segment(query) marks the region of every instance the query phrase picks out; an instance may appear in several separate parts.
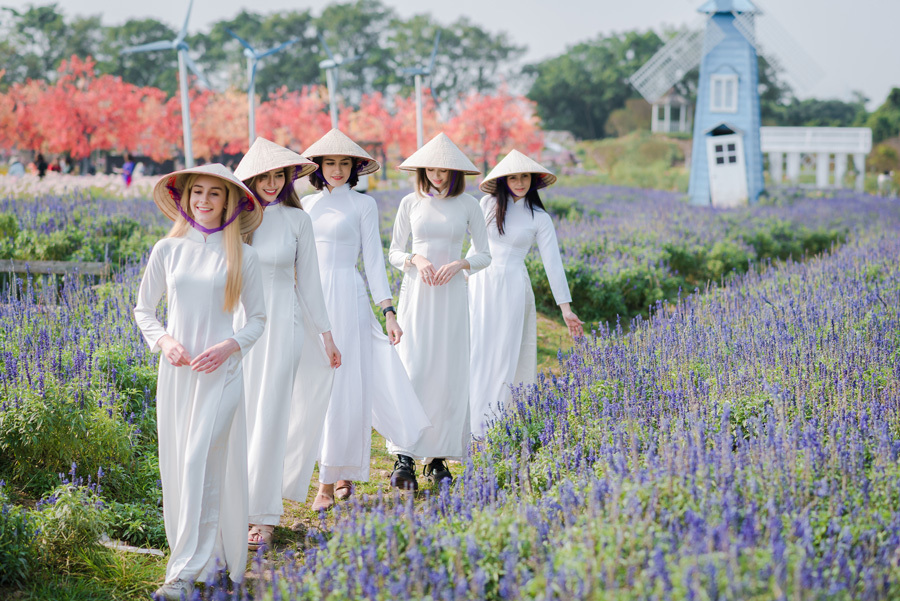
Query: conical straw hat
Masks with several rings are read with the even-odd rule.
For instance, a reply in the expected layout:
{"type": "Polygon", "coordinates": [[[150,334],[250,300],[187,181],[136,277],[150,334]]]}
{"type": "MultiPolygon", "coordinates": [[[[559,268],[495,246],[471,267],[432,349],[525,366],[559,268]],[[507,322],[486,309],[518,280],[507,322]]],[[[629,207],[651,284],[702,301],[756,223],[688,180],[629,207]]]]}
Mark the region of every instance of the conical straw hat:
{"type": "Polygon", "coordinates": [[[153,198],[157,205],[167,217],[174,221],[180,216],[179,208],[186,181],[189,175],[194,174],[208,175],[219,178],[235,185],[240,190],[242,197],[248,199],[249,203],[240,218],[241,234],[248,234],[257,228],[262,221],[263,212],[259,203],[250,189],[225,166],[219,163],[213,163],[171,173],[161,178],[154,187],[153,198]]]}
{"type": "Polygon", "coordinates": [[[258,136],[248,151],[241,160],[233,174],[242,181],[247,181],[256,176],[272,170],[290,167],[294,167],[294,179],[308,175],[318,168],[315,163],[299,154],[280,145],[258,136]]]}
{"type": "Polygon", "coordinates": [[[482,191],[493,196],[496,192],[498,178],[520,173],[530,173],[538,178],[536,189],[540,189],[551,185],[556,182],[557,177],[540,164],[518,151],[514,149],[495,166],[479,186],[482,191]]]}
{"type": "Polygon", "coordinates": [[[359,165],[362,165],[356,173],[360,176],[373,173],[380,169],[380,164],[373,158],[360,146],[338,129],[332,129],[302,153],[307,158],[321,157],[331,155],[348,156],[360,159],[359,165]]]}
{"type": "Polygon", "coordinates": [[[446,134],[440,133],[405,160],[398,168],[407,171],[414,171],[419,168],[446,169],[460,171],[468,175],[479,175],[480,171],[451,140],[446,134]]]}

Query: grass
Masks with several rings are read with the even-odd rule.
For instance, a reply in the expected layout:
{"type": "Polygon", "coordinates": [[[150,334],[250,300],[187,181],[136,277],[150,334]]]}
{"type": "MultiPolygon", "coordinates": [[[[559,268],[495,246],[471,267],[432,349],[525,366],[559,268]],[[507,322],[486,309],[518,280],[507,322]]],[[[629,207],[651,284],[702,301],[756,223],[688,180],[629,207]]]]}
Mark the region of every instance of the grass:
{"type": "MultiPolygon", "coordinates": [[[[80,552],[67,572],[46,575],[31,582],[29,588],[18,590],[0,588],[0,600],[9,601],[125,601],[149,596],[163,581],[167,558],[112,550],[98,545],[80,552]]],[[[340,512],[329,512],[321,516],[308,507],[317,490],[318,473],[314,472],[307,502],[301,503],[285,500],[281,524],[276,527],[272,551],[265,558],[277,568],[285,551],[301,552],[308,547],[307,537],[313,531],[329,532],[340,512]]],[[[356,484],[355,499],[348,502],[366,503],[380,496],[398,494],[390,488],[390,474],[393,468],[394,456],[387,454],[385,439],[373,429],[372,438],[370,481],[356,484]]],[[[539,313],[537,321],[539,371],[559,372],[558,351],[567,350],[573,345],[567,328],[556,320],[539,313]]],[[[255,574],[252,570],[255,557],[251,553],[246,576],[252,588],[255,574]]],[[[420,476],[420,495],[428,495],[428,488],[424,478],[420,476]]],[[[459,471],[459,466],[451,466],[452,470],[459,471]]]]}

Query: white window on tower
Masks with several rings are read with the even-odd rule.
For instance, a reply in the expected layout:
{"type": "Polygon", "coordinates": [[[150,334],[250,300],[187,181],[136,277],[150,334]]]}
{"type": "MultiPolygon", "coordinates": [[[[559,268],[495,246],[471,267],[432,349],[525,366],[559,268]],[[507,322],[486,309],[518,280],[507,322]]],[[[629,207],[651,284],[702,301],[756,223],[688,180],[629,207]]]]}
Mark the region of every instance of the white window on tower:
{"type": "Polygon", "coordinates": [[[738,108],[738,79],[737,75],[729,74],[727,75],[713,74],[710,80],[710,110],[713,112],[719,112],[736,113],[738,108]]]}

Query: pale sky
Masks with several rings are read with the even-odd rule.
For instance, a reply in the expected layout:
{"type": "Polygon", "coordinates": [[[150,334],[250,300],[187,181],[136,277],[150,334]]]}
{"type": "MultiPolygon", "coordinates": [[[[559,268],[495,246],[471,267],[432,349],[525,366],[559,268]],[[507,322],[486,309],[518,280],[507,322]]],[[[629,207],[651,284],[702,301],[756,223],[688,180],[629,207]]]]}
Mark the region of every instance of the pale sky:
{"type": "MultiPolygon", "coordinates": [[[[900,0],[761,0],[761,5],[813,60],[824,73],[815,85],[805,90],[797,90],[798,96],[849,100],[853,90],[860,90],[870,99],[869,110],[881,104],[892,87],[900,87],[900,52],[896,43],[900,37],[900,0]]],[[[654,29],[691,23],[697,18],[696,10],[703,2],[698,0],[454,0],[443,2],[416,0],[384,0],[402,16],[428,12],[445,25],[465,15],[489,31],[506,31],[515,43],[529,47],[524,62],[536,61],[563,53],[566,47],[594,37],[599,33],[654,29]]],[[[150,16],[167,22],[174,28],[181,28],[188,0],[153,0],[149,2],[122,0],[55,0],[66,14],[102,14],[104,24],[120,24],[129,18],[150,16]]],[[[267,13],[290,8],[310,8],[315,15],[330,1],[319,0],[195,0],[189,28],[193,32],[205,29],[214,21],[235,16],[243,7],[256,12],[267,13]]],[[[31,0],[0,0],[0,6],[22,8],[35,2],[31,0]]]]}

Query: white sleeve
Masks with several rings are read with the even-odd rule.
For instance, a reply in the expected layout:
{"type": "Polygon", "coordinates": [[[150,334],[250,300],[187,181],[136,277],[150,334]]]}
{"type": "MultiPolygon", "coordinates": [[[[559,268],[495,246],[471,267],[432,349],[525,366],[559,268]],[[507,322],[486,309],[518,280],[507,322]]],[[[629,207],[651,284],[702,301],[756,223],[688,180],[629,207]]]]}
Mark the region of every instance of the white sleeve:
{"type": "Polygon", "coordinates": [[[311,320],[319,334],[332,330],[323,294],[313,227],[309,215],[304,211],[292,211],[298,215],[298,224],[295,260],[294,264],[297,294],[301,297],[311,320]]]}
{"type": "Polygon", "coordinates": [[[466,195],[462,200],[466,202],[468,221],[468,228],[472,241],[472,247],[475,251],[468,255],[467,259],[470,265],[469,273],[474,273],[487,267],[491,262],[491,258],[486,227],[485,220],[482,210],[478,203],[470,196],[466,195]]]}
{"type": "Polygon", "coordinates": [[[266,311],[257,252],[248,245],[243,245],[241,303],[244,310],[246,321],[243,327],[236,332],[232,337],[238,344],[244,356],[264,331],[266,320],[266,311]]]}
{"type": "Polygon", "coordinates": [[[557,304],[571,302],[571,297],[552,219],[546,212],[536,210],[534,216],[536,228],[536,238],[543,265],[555,300],[557,304]]]}
{"type": "Polygon", "coordinates": [[[387,278],[382,244],[379,229],[379,220],[376,202],[370,197],[363,195],[361,199],[360,226],[363,261],[368,284],[373,301],[377,304],[385,300],[389,300],[393,298],[387,278]]]}
{"type": "MultiPolygon", "coordinates": [[[[491,227],[492,218],[491,213],[495,210],[491,207],[496,206],[490,201],[493,197],[490,195],[485,195],[479,202],[483,216],[484,216],[486,228],[491,227]]],[[[470,243],[466,256],[467,260],[476,253],[474,246],[470,243]]]]}
{"type": "Polygon", "coordinates": [[[158,242],[151,251],[139,288],[136,307],[134,309],[135,320],[146,342],[150,346],[151,352],[157,352],[161,350],[158,344],[159,338],[168,333],[156,317],[157,306],[166,288],[166,273],[165,258],[158,242]]]}
{"type": "Polygon", "coordinates": [[[411,268],[407,262],[407,258],[412,254],[406,252],[406,245],[411,232],[409,209],[409,201],[410,195],[402,199],[399,206],[395,220],[392,233],[392,238],[389,251],[389,261],[396,268],[405,272],[411,268]]]}

